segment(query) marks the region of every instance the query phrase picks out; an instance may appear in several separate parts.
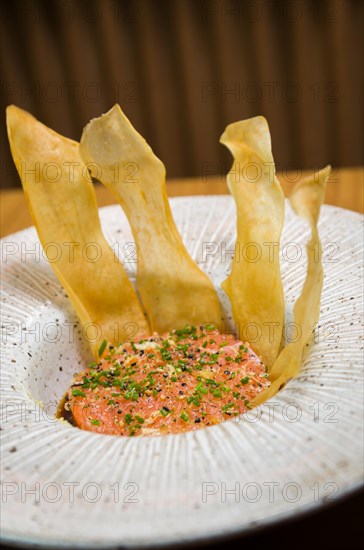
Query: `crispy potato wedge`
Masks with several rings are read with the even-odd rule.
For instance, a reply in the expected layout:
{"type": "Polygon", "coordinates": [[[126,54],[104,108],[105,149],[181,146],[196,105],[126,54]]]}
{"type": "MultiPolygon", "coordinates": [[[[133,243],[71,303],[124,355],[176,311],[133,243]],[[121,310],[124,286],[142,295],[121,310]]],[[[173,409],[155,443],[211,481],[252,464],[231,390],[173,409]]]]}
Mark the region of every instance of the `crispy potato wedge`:
{"type": "Polygon", "coordinates": [[[14,106],[8,106],[7,111],[7,128],[12,154],[21,179],[25,195],[40,241],[56,275],[66,291],[83,326],[85,336],[89,338],[93,353],[97,357],[100,344],[104,339],[109,343],[118,343],[127,338],[147,335],[150,331],[135,291],[122,265],[117,259],[104,237],[100,224],[94,189],[86,167],[79,153],[79,144],[58,134],[41,123],[28,113],[14,106]],[[57,251],[57,260],[53,260],[57,251]]]}
{"type": "Polygon", "coordinates": [[[237,216],[237,237],[235,253],[230,274],[222,285],[230,300],[239,338],[249,340],[248,328],[251,327],[255,341],[251,340],[252,347],[268,368],[272,367],[280,349],[284,319],[284,296],[280,271],[279,246],[284,220],[284,195],[279,182],[276,177],[269,130],[267,122],[264,117],[259,116],[254,118],[230,124],[219,140],[230,150],[234,157],[234,163],[227,177],[228,186],[236,202],[237,216]]]}
{"type": "Polygon", "coordinates": [[[290,379],[298,374],[313,333],[313,329],[318,323],[320,312],[320,302],[323,283],[322,249],[317,227],[321,205],[323,204],[326,184],[332,167],[328,166],[318,173],[307,177],[297,183],[290,194],[290,202],[295,212],[309,222],[311,229],[311,238],[307,246],[307,252],[308,262],[306,278],[301,293],[294,306],[294,321],[300,328],[300,337],[297,341],[288,343],[279,355],[272,368],[270,374],[271,386],[260,394],[251,402],[251,406],[259,405],[275,394],[290,379]]]}
{"type": "Polygon", "coordinates": [[[220,308],[216,292],[211,281],[197,266],[189,255],[176,228],[171,212],[166,192],[165,181],[165,166],[154,154],[151,148],[134,128],[121,110],[119,105],[115,105],[108,113],[91,121],[85,128],[81,140],[80,148],[84,161],[90,164],[91,173],[109,188],[127,215],[137,246],[138,255],[137,274],[137,287],[148,315],[152,330],[161,333],[182,327],[187,324],[197,325],[207,323],[220,323],[221,317],[220,308]],[[96,163],[98,168],[91,164],[96,163]]]}

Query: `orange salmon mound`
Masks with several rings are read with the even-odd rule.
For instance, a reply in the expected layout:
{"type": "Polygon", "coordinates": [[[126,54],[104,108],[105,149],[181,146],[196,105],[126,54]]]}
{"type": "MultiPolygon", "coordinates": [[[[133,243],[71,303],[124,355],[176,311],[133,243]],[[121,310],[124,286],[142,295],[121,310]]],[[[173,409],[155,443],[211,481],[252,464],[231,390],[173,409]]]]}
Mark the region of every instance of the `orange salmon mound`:
{"type": "Polygon", "coordinates": [[[65,405],[66,415],[74,425],[82,429],[99,433],[126,436],[175,434],[214,425],[245,412],[249,409],[249,402],[260,392],[270,385],[266,368],[247,343],[237,340],[231,335],[220,334],[217,330],[200,327],[186,326],[185,328],[161,335],[156,334],[146,339],[128,342],[116,347],[110,346],[105,350],[99,363],[92,363],[87,370],[75,375],[74,381],[67,393],[65,405]]]}

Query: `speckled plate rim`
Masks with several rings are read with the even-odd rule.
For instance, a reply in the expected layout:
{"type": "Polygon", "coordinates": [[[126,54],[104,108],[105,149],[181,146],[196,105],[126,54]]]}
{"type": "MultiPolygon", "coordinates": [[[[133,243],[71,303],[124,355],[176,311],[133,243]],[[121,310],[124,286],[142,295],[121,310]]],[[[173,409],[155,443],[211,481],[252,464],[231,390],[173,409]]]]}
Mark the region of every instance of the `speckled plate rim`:
{"type": "MultiPolygon", "coordinates": [[[[282,516],[272,517],[262,521],[255,526],[250,527],[224,534],[198,537],[188,541],[177,542],[173,539],[164,541],[163,544],[153,543],[148,547],[153,548],[164,548],[173,546],[173,548],[185,548],[199,546],[204,547],[208,544],[214,544],[227,543],[236,539],[245,538],[273,527],[286,525],[291,523],[298,519],[305,519],[322,510],[323,506],[331,508],[344,502],[358,494],[363,488],[363,483],[358,482],[345,490],[339,496],[329,503],[324,504],[321,502],[308,504],[303,508],[287,513],[282,516]]],[[[23,539],[15,537],[9,538],[1,536],[1,542],[15,548],[63,549],[73,548],[86,549],[83,544],[79,545],[75,541],[72,546],[54,542],[53,540],[39,542],[39,539],[23,539]]],[[[98,548],[101,550],[121,550],[124,548],[132,548],[132,546],[100,544],[93,546],[91,543],[87,548],[98,548]]]]}
{"type": "MultiPolygon", "coordinates": [[[[295,517],[303,512],[313,510],[320,506],[320,502],[316,503],[305,503],[290,510],[283,510],[277,514],[259,520],[254,527],[248,524],[244,526],[233,525],[221,532],[218,527],[214,526],[213,533],[194,533],[191,538],[179,539],[180,544],[191,542],[204,541],[213,537],[231,536],[237,534],[248,533],[260,526],[267,526],[290,517],[295,517]]],[[[179,213],[180,209],[189,210],[195,208],[200,211],[203,204],[207,203],[207,210],[211,216],[211,212],[224,214],[223,218],[227,220],[231,215],[233,208],[231,197],[210,196],[208,197],[187,197],[172,199],[171,203],[177,223],[184,237],[186,237],[186,227],[188,231],[188,222],[179,219],[179,213]]],[[[325,226],[336,218],[336,222],[334,230],[335,236],[331,227],[330,232],[334,240],[344,241],[342,231],[346,226],[346,237],[352,238],[354,224],[356,227],[361,220],[361,215],[340,209],[324,206],[320,229],[324,241],[325,233],[325,226]]],[[[18,538],[14,533],[10,536],[5,533],[4,542],[20,544],[20,545],[37,544],[41,546],[64,547],[74,546],[79,547],[92,546],[92,543],[83,541],[79,543],[75,540],[71,542],[61,543],[51,539],[40,539],[28,537],[26,539],[18,538]]],[[[337,498],[347,495],[358,488],[360,484],[359,477],[353,476],[341,490],[337,498]]],[[[101,210],[101,216],[107,230],[111,212],[118,218],[119,212],[115,213],[116,207],[109,207],[101,210]]],[[[99,541],[94,546],[107,548],[129,546],[134,546],[131,540],[123,544],[113,542],[99,541]]],[[[160,540],[142,544],[148,546],[177,543],[178,539],[175,534],[160,540]]],[[[303,374],[286,387],[280,394],[281,399],[302,378],[303,374]]],[[[29,229],[3,239],[22,239],[29,229]]],[[[306,363],[304,371],[310,368],[310,359],[312,363],[312,353],[306,363]]],[[[188,249],[195,258],[196,245],[188,249]]],[[[189,436],[168,436],[170,437],[188,440],[189,436]]],[[[220,428],[216,427],[204,431],[209,432],[220,428]]],[[[302,225],[297,231],[302,236],[302,225]]],[[[301,270],[301,279],[305,271],[301,270]]],[[[205,232],[208,224],[204,225],[205,232]]],[[[190,219],[190,211],[187,218],[190,219]]],[[[185,239],[187,246],[189,241],[185,239]]],[[[140,545],[140,541],[134,544],[140,545]]],[[[357,238],[356,244],[360,243],[357,238]]],[[[97,438],[106,436],[96,436],[97,438]]],[[[298,223],[295,220],[294,225],[298,223]]],[[[348,250],[351,250],[349,245],[348,250]]]]}

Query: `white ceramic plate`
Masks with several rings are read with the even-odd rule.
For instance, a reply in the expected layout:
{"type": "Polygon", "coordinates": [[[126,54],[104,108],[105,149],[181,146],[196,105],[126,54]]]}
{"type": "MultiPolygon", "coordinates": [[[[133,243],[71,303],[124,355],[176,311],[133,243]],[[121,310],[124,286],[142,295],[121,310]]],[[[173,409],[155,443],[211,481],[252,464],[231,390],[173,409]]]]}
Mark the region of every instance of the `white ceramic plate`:
{"type": "MultiPolygon", "coordinates": [[[[85,547],[142,546],[193,541],[242,532],[298,514],[349,492],[361,484],[362,444],[362,246],[361,215],[325,205],[322,211],[320,231],[324,247],[325,279],[318,338],[299,376],[260,409],[214,427],[180,435],[151,438],[118,438],[85,432],[54,420],[52,415],[74,372],[84,367],[90,356],[68,300],[43,256],[33,227],[2,240],[3,266],[2,312],[3,316],[2,409],[2,531],[4,541],[20,544],[33,543],[58,547],[85,547]]],[[[234,243],[235,210],[232,198],[227,196],[172,198],[171,203],[176,222],[189,251],[218,287],[228,272],[234,243]]],[[[299,293],[305,274],[305,246],[309,230],[287,207],[283,244],[282,267],[287,303],[291,305],[299,293]]],[[[101,209],[102,223],[108,239],[125,259],[133,260],[132,238],[126,220],[118,206],[101,209]]],[[[229,307],[223,293],[219,291],[224,310],[229,321],[229,307]]],[[[126,265],[130,273],[134,273],[136,264],[129,260],[126,265]]]]}

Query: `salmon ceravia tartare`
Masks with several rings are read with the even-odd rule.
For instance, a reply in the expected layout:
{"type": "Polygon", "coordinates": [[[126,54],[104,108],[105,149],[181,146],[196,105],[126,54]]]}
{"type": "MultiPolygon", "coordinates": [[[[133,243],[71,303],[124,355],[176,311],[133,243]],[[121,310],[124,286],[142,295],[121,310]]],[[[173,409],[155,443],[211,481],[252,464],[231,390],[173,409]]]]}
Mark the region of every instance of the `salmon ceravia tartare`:
{"type": "Polygon", "coordinates": [[[174,330],[161,336],[156,334],[145,339],[125,343],[119,346],[106,348],[99,362],[91,364],[88,369],[76,375],[64,401],[62,416],[81,429],[107,434],[130,436],[145,435],[158,435],[183,432],[216,424],[249,410],[249,402],[261,391],[271,385],[264,365],[246,343],[235,339],[233,335],[224,335],[204,327],[187,326],[180,330],[174,330]]]}

